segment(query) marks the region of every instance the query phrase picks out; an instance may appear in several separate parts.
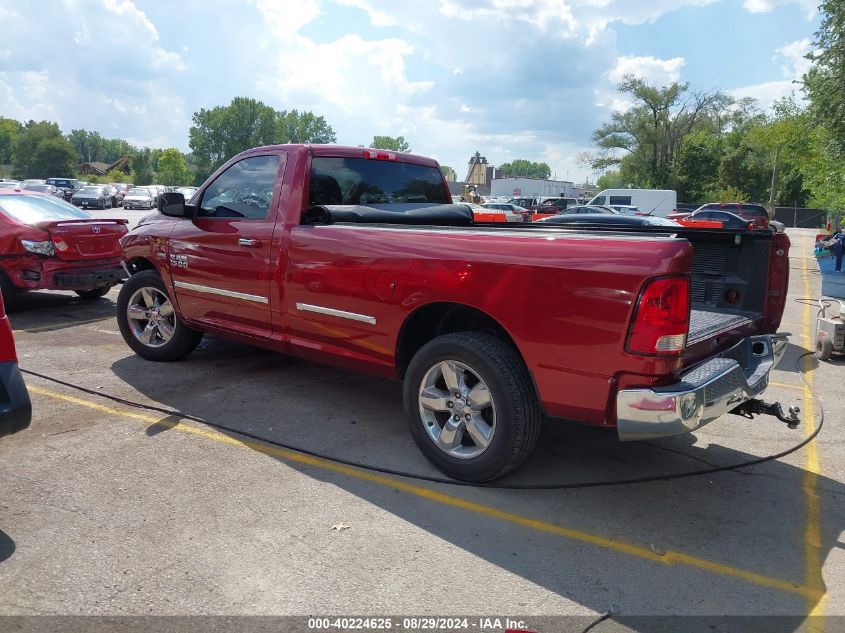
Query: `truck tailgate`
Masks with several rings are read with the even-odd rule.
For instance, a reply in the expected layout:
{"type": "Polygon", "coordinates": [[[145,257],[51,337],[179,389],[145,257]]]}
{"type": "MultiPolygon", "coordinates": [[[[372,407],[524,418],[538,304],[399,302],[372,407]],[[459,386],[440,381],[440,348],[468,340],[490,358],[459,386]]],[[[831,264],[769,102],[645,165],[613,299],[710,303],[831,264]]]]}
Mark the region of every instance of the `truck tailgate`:
{"type": "Polygon", "coordinates": [[[681,232],[682,236],[692,243],[694,252],[691,274],[691,311],[684,366],[688,367],[730,347],[745,336],[774,333],[779,325],[788,284],[788,256],[789,240],[785,234],[775,234],[768,231],[713,231],[692,229],[681,232]]]}

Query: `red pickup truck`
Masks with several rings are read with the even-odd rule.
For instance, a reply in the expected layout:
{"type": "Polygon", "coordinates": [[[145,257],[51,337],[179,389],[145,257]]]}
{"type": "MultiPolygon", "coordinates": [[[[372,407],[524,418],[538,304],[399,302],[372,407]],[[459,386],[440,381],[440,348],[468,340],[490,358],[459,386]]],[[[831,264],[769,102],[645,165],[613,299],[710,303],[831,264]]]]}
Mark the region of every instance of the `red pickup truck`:
{"type": "Polygon", "coordinates": [[[482,482],[507,473],[528,457],[545,418],[560,418],[617,429],[622,441],[687,433],[744,403],[756,402],[788,341],[776,333],[786,299],[789,238],[769,231],[714,231],[679,227],[557,226],[539,223],[517,225],[476,223],[469,207],[453,203],[436,161],[410,154],[337,146],[281,145],[252,149],[229,160],[186,202],[180,194],[163,194],[158,214],[140,224],[121,240],[129,274],[118,298],[118,322],[126,343],[142,358],[169,362],[190,353],[206,333],[404,381],[404,398],[412,435],[425,456],[451,477],[482,482]]]}

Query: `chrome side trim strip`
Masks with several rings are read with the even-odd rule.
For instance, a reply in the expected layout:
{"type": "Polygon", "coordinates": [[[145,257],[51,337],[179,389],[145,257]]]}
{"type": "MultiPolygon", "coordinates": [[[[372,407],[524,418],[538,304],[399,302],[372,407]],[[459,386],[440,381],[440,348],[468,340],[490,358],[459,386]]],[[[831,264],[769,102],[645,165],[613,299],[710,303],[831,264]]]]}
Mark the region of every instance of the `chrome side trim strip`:
{"type": "Polygon", "coordinates": [[[317,313],[367,323],[372,325],[376,325],[376,318],[372,316],[364,315],[325,307],[301,303],[296,303],[297,310],[317,313]]]}
{"type": "Polygon", "coordinates": [[[238,292],[212,287],[180,281],[175,281],[176,288],[182,288],[204,293],[240,299],[268,305],[269,301],[267,297],[238,292]]]}

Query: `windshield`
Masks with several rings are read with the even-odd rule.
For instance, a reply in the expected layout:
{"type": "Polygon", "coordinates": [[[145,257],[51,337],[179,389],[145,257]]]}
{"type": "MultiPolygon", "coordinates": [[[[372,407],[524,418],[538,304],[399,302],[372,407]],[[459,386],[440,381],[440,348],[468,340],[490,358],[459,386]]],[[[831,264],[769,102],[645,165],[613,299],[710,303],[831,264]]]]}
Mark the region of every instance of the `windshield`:
{"type": "Polygon", "coordinates": [[[30,191],[43,192],[50,192],[52,188],[48,185],[34,184],[28,184],[22,188],[30,191]]]}
{"type": "Polygon", "coordinates": [[[128,191],[127,196],[137,196],[148,197],[151,195],[149,190],[138,188],[134,188],[128,191]]]}
{"type": "Polygon", "coordinates": [[[401,162],[352,158],[315,157],[312,162],[310,194],[310,204],[353,205],[404,203],[420,203],[447,204],[452,201],[439,168],[401,162]]]}
{"type": "Polygon", "coordinates": [[[98,195],[101,193],[102,189],[97,187],[84,187],[80,190],[79,194],[91,194],[98,195]]]}
{"type": "Polygon", "coordinates": [[[21,194],[11,194],[0,197],[0,209],[9,216],[24,224],[32,224],[44,221],[82,219],[89,219],[93,216],[55,197],[46,197],[21,194]]]}
{"type": "Polygon", "coordinates": [[[60,179],[52,178],[47,180],[47,184],[51,184],[58,187],[71,188],[73,185],[72,181],[67,179],[60,179]]]}

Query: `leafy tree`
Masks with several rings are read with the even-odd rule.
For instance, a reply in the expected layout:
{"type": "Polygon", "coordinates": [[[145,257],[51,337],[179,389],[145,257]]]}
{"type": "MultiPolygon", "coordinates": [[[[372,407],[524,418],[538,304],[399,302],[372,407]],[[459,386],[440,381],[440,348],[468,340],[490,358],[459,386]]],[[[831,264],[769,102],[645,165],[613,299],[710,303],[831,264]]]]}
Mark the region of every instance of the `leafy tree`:
{"type": "Polygon", "coordinates": [[[231,157],[246,149],[275,142],[277,130],[277,113],[273,108],[257,100],[243,97],[235,97],[228,106],[219,106],[208,110],[202,109],[192,115],[193,124],[190,129],[190,146],[200,170],[207,174],[213,171],[231,157]]]}
{"type": "Polygon", "coordinates": [[[44,121],[37,122],[30,120],[26,125],[14,144],[13,153],[13,172],[17,178],[45,178],[53,176],[68,176],[74,174],[77,157],[74,147],[62,136],[60,129],[56,123],[44,121]]]}
{"type": "Polygon", "coordinates": [[[29,177],[40,178],[47,178],[53,176],[73,176],[76,172],[77,155],[74,148],[62,136],[44,139],[37,144],[31,161],[29,177]]]}
{"type": "Polygon", "coordinates": [[[748,195],[743,191],[731,186],[714,189],[706,194],[704,202],[729,202],[746,201],[749,199],[748,195]]]}
{"type": "Polygon", "coordinates": [[[400,152],[410,152],[411,150],[410,145],[403,136],[394,137],[388,136],[380,136],[378,135],[373,137],[373,139],[369,147],[380,149],[390,150],[400,152]]]}
{"type": "Polygon", "coordinates": [[[811,107],[814,119],[828,129],[830,137],[838,143],[839,147],[845,147],[845,78],[845,0],[822,0],[819,7],[822,18],[816,35],[815,50],[807,56],[813,63],[810,69],[803,79],[805,88],[811,102],[811,107]]]}
{"type": "Polygon", "coordinates": [[[548,179],[551,174],[551,169],[546,163],[542,162],[541,163],[529,161],[524,159],[516,159],[514,161],[500,165],[497,170],[499,176],[504,177],[522,177],[544,179],[548,179]]]}
{"type": "Polygon", "coordinates": [[[82,129],[74,129],[67,135],[67,139],[73,146],[81,158],[82,162],[105,162],[102,158],[102,149],[105,139],[97,132],[92,132],[82,129]]]}
{"type": "Polygon", "coordinates": [[[23,129],[21,123],[14,119],[4,117],[0,117],[0,164],[10,164],[12,161],[13,148],[16,141],[23,129]]]}
{"type": "Polygon", "coordinates": [[[634,184],[626,182],[620,170],[611,170],[601,175],[596,182],[596,187],[598,191],[606,189],[617,189],[626,188],[628,184],[634,184]]]}
{"type": "Polygon", "coordinates": [[[594,170],[621,165],[624,160],[638,183],[657,188],[669,187],[672,183],[674,162],[685,136],[707,124],[711,128],[714,113],[726,117],[726,111],[732,100],[719,91],[690,91],[688,85],[675,82],[663,87],[652,86],[642,79],[628,75],[619,85],[618,90],[635,104],[624,112],[613,112],[610,121],[594,132],[593,139],[601,151],[590,162],[594,170]]]}
{"type": "Polygon", "coordinates": [[[133,183],[137,185],[148,185],[153,183],[153,176],[151,156],[151,150],[148,148],[143,148],[135,153],[131,160],[131,172],[130,176],[133,183]]]}
{"type": "Polygon", "coordinates": [[[278,112],[277,114],[275,143],[312,143],[323,144],[336,142],[336,136],[335,132],[322,116],[317,116],[310,112],[300,112],[294,110],[278,112]]]}
{"type": "Polygon", "coordinates": [[[164,150],[158,160],[158,166],[157,181],[163,184],[174,185],[187,185],[193,183],[193,175],[188,168],[185,159],[179,150],[175,148],[169,148],[164,150]]]}
{"type": "Polygon", "coordinates": [[[704,200],[708,191],[712,191],[717,186],[718,174],[722,151],[720,138],[702,130],[686,136],[683,140],[675,162],[675,187],[681,200],[692,202],[700,202],[704,200]]]}
{"type": "Polygon", "coordinates": [[[130,178],[127,174],[120,170],[115,169],[108,172],[105,176],[105,182],[112,183],[126,183],[130,182],[130,178]]]}

